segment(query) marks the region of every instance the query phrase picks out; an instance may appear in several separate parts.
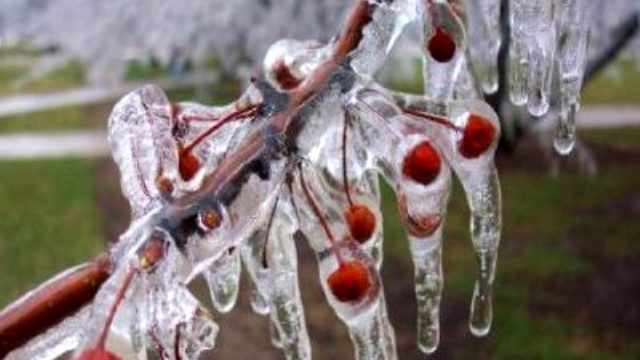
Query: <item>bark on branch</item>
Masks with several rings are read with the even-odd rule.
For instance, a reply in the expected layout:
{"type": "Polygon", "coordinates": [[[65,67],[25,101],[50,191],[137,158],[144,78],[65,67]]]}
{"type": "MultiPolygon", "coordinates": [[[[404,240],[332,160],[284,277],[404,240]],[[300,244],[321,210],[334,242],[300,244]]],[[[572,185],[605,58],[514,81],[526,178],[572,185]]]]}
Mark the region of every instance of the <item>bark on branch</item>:
{"type": "MultiPolygon", "coordinates": [[[[94,260],[58,277],[4,309],[0,314],[0,358],[57,324],[91,302],[102,284],[109,278],[111,265],[109,255],[105,252],[94,260]]],[[[283,136],[304,104],[321,90],[349,55],[359,44],[363,35],[363,28],[370,22],[372,7],[366,0],[358,0],[335,44],[334,51],[330,59],[321,65],[310,75],[308,79],[289,92],[289,100],[287,106],[271,120],[272,127],[283,136]]],[[[240,188],[244,182],[245,175],[251,172],[252,160],[262,158],[269,150],[263,135],[258,134],[249,138],[237,152],[224,159],[219,165],[205,180],[201,189],[176,200],[168,209],[165,224],[179,227],[181,222],[185,221],[190,214],[185,214],[183,210],[211,195],[216,197],[228,187],[240,188]]]]}
{"type": "Polygon", "coordinates": [[[0,358],[4,358],[12,350],[19,347],[76,312],[91,301],[100,287],[110,275],[111,264],[107,253],[103,253],[92,261],[84,264],[69,272],[58,277],[38,288],[14,305],[7,308],[0,312],[0,358]]]}

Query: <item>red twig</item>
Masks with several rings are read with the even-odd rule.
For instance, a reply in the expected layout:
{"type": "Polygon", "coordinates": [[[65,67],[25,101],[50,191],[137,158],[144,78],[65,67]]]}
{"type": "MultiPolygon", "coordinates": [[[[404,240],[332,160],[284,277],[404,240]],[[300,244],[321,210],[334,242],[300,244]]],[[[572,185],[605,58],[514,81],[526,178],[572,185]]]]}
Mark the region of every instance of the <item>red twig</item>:
{"type": "Polygon", "coordinates": [[[452,123],[448,118],[435,115],[417,111],[408,109],[401,109],[404,113],[418,118],[430,121],[437,123],[455,131],[462,132],[464,129],[461,128],[452,123]]]}
{"type": "Polygon", "coordinates": [[[299,166],[300,181],[301,187],[306,198],[314,214],[318,220],[332,246],[332,248],[337,258],[339,263],[342,264],[343,262],[342,256],[336,247],[336,242],[335,237],[326,219],[322,213],[319,207],[307,185],[306,181],[304,177],[302,166],[299,166]]]}
{"type": "Polygon", "coordinates": [[[343,121],[342,147],[342,160],[343,184],[349,206],[353,206],[353,202],[351,197],[350,190],[348,182],[347,159],[347,134],[348,126],[347,121],[347,117],[345,114],[343,121]]]}
{"type": "Polygon", "coordinates": [[[134,168],[136,175],[136,177],[141,186],[143,192],[146,196],[149,202],[152,198],[150,192],[148,189],[138,160],[139,156],[139,150],[137,141],[133,138],[130,138],[130,143],[132,150],[132,154],[134,158],[133,162],[134,164],[134,168]]]}
{"type": "Polygon", "coordinates": [[[254,105],[247,108],[237,110],[229,114],[214,124],[201,134],[188,145],[183,148],[182,153],[186,154],[192,151],[195,146],[196,146],[224,125],[228,123],[245,117],[254,115],[258,106],[254,105]]]}
{"type": "Polygon", "coordinates": [[[127,290],[136,273],[136,272],[133,268],[129,268],[126,273],[125,278],[110,308],[103,328],[97,342],[97,349],[104,349],[105,344],[114,318],[118,308],[121,303],[124,299],[127,290]]]}
{"type": "Polygon", "coordinates": [[[75,313],[92,300],[100,287],[106,280],[110,274],[111,261],[108,254],[103,253],[90,262],[81,266],[69,273],[35,290],[24,298],[4,309],[0,314],[0,358],[4,357],[11,351],[21,346],[34,337],[40,334],[69,316],[75,313]]]}

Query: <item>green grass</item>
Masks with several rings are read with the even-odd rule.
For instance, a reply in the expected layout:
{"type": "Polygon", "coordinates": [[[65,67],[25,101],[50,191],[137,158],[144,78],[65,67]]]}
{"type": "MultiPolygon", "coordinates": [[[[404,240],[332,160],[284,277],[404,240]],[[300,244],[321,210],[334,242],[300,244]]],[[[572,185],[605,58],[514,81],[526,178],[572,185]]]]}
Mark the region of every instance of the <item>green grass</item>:
{"type": "Polygon", "coordinates": [[[640,70],[637,65],[630,61],[620,61],[612,65],[618,68],[612,70],[618,72],[617,76],[612,77],[606,70],[601,72],[590,82],[585,87],[583,94],[583,102],[587,104],[631,104],[640,105],[640,70]]]}
{"type": "Polygon", "coordinates": [[[10,88],[10,84],[24,74],[26,67],[22,65],[14,64],[6,64],[0,67],[0,95],[11,93],[14,90],[10,88]]]}
{"type": "Polygon", "coordinates": [[[36,79],[27,83],[23,87],[17,88],[12,86],[13,82],[26,73],[27,67],[20,65],[8,65],[0,66],[0,96],[9,95],[13,95],[26,92],[33,93],[49,92],[50,91],[67,89],[75,87],[84,83],[85,75],[82,66],[78,63],[72,61],[59,68],[55,69],[44,76],[36,79]]]}
{"type": "Polygon", "coordinates": [[[640,130],[637,128],[629,128],[621,127],[619,128],[601,129],[585,131],[579,131],[578,136],[590,144],[599,145],[605,145],[614,146],[627,149],[636,149],[640,147],[640,130]]]}
{"type": "Polygon", "coordinates": [[[5,304],[19,295],[53,274],[70,266],[88,259],[102,248],[103,237],[99,225],[93,190],[92,166],[90,161],[77,159],[60,160],[0,162],[0,212],[2,216],[0,223],[0,298],[0,304],[5,304]]]}
{"type": "Polygon", "coordinates": [[[136,61],[130,61],[125,71],[125,80],[140,80],[151,79],[170,75],[169,74],[169,70],[167,67],[152,61],[136,61]]]}
{"type": "Polygon", "coordinates": [[[91,123],[85,110],[79,107],[67,107],[33,113],[10,116],[11,117],[0,118],[0,133],[21,132],[39,132],[59,130],[67,130],[90,127],[91,123]]]}

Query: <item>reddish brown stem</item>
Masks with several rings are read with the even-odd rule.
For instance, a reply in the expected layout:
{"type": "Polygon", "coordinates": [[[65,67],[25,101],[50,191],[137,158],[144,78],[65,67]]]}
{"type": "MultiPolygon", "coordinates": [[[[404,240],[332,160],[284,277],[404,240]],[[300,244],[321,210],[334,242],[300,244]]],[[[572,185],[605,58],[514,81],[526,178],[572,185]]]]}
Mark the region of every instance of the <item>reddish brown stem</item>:
{"type": "Polygon", "coordinates": [[[195,139],[188,145],[183,148],[182,153],[187,154],[193,150],[196,146],[224,125],[235,120],[243,118],[247,116],[251,116],[255,114],[257,108],[258,107],[254,105],[247,108],[237,110],[229,114],[203,132],[195,139]]]}
{"type": "Polygon", "coordinates": [[[181,328],[186,324],[184,323],[180,323],[178,324],[177,324],[175,329],[174,344],[174,351],[175,359],[177,360],[181,360],[180,351],[180,345],[179,347],[181,336],[181,328]]]}
{"type": "Polygon", "coordinates": [[[305,180],[302,167],[299,167],[300,181],[301,187],[306,198],[314,214],[320,223],[324,231],[332,246],[332,248],[338,260],[338,263],[341,264],[344,262],[340,253],[336,247],[336,241],[334,236],[329,226],[328,222],[320,210],[318,205],[310,191],[305,180]]]}
{"type": "Polygon", "coordinates": [[[402,109],[403,113],[422,119],[434,122],[456,131],[461,132],[464,130],[451,122],[448,118],[435,115],[408,109],[402,109]]]}
{"type": "Polygon", "coordinates": [[[99,349],[104,349],[107,338],[114,318],[118,308],[121,303],[124,299],[126,292],[130,285],[136,273],[136,272],[133,268],[129,268],[126,273],[125,278],[109,310],[104,326],[98,339],[96,347],[99,349]]]}
{"type": "Polygon", "coordinates": [[[262,260],[263,264],[263,268],[268,268],[267,253],[267,247],[271,230],[275,216],[275,215],[279,201],[279,197],[277,197],[271,210],[269,219],[266,230],[263,248],[262,260]]]}
{"type": "Polygon", "coordinates": [[[90,262],[82,265],[62,277],[58,278],[29,294],[3,310],[0,314],[0,358],[4,357],[11,351],[23,345],[30,340],[75,313],[92,300],[100,287],[109,278],[111,263],[108,253],[103,253],[90,262]]]}
{"type": "Polygon", "coordinates": [[[133,162],[137,180],[140,184],[142,190],[146,197],[148,201],[152,199],[150,192],[147,187],[144,177],[142,173],[142,169],[140,168],[140,164],[138,160],[139,156],[139,149],[137,141],[132,137],[130,140],[130,144],[132,149],[132,153],[134,160],[133,162]]]}
{"type": "Polygon", "coordinates": [[[342,161],[343,183],[344,189],[347,199],[349,206],[353,206],[353,203],[348,182],[347,157],[347,130],[348,132],[347,116],[344,116],[343,122],[342,147],[342,161]]]}

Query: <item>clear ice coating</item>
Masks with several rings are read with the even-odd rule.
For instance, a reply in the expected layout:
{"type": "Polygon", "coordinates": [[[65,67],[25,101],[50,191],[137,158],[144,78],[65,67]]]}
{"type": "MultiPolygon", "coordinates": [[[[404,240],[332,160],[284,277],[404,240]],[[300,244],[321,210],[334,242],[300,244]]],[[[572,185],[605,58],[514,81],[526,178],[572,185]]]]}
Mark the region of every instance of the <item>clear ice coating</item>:
{"type": "Polygon", "coordinates": [[[466,9],[469,43],[473,44],[468,50],[470,54],[471,64],[473,70],[477,77],[484,92],[490,94],[495,93],[498,89],[498,54],[502,41],[502,32],[500,19],[500,14],[501,0],[463,0],[466,9]]]}
{"type": "MultiPolygon", "coordinates": [[[[306,241],[316,254],[320,282],[328,303],[348,329],[357,359],[397,360],[394,330],[390,322],[380,272],[383,265],[383,238],[380,181],[386,181],[396,193],[415,270],[414,285],[417,302],[417,347],[426,354],[435,352],[440,340],[440,304],[444,281],[442,258],[448,202],[454,175],[462,184],[470,211],[470,240],[476,256],[476,279],[471,297],[469,328],[473,335],[485,336],[492,326],[492,295],[501,230],[501,193],[494,157],[501,131],[498,115],[480,98],[479,90],[489,93],[497,91],[497,56],[502,37],[500,0],[442,0],[357,0],[343,33],[327,41],[283,39],[268,47],[262,64],[264,76],[254,78],[239,99],[225,106],[209,106],[193,103],[171,103],[160,87],[148,85],[125,96],[116,104],[109,119],[109,141],[113,158],[120,171],[122,190],[131,207],[131,225],[111,250],[113,272],[89,306],[9,356],[14,359],[28,353],[30,358],[49,359],[76,347],[78,356],[90,351],[115,351],[113,339],[125,339],[137,359],[193,359],[214,346],[218,328],[209,311],[190,293],[188,285],[195,277],[203,277],[216,312],[231,311],[236,301],[242,266],[251,282],[253,310],[269,319],[272,343],[289,359],[311,359],[312,353],[298,281],[297,242],[306,241]],[[401,33],[409,23],[421,24],[420,45],[425,83],[422,94],[409,94],[392,91],[375,82],[375,76],[401,33]]],[[[512,101],[540,117],[551,107],[553,72],[559,69],[560,120],[555,148],[564,153],[572,148],[589,36],[590,2],[586,0],[510,0],[509,92],[512,101]]]]}
{"type": "Polygon", "coordinates": [[[574,147],[576,134],[576,116],[580,106],[580,94],[588,58],[590,41],[597,48],[606,46],[605,34],[620,20],[613,20],[612,14],[621,12],[620,6],[633,7],[631,2],[620,2],[577,0],[539,0],[533,1],[509,0],[509,23],[511,32],[508,57],[508,82],[510,99],[514,105],[526,105],[529,113],[535,117],[543,117],[552,107],[558,116],[554,145],[555,150],[562,155],[568,155],[574,147]],[[591,33],[591,27],[598,30],[591,33]]]}

